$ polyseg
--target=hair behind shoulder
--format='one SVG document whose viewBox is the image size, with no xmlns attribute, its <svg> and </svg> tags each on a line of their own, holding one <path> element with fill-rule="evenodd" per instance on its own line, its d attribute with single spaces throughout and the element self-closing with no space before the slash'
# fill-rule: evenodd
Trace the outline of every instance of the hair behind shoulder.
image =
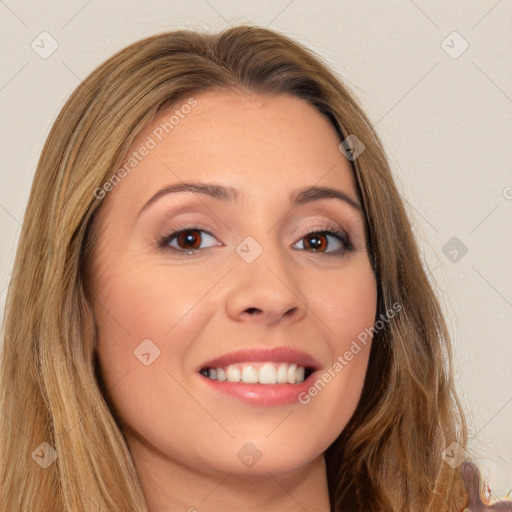
<svg viewBox="0 0 512 512">
<path fill-rule="evenodd" d="M 332 510 L 396 511 L 457 511 L 467 504 L 460 472 L 443 461 L 441 452 L 454 441 L 466 447 L 466 423 L 454 388 L 449 337 L 438 302 L 427 279 L 403 204 L 394 183 L 382 144 L 354 94 L 316 55 L 279 33 L 258 27 L 238 26 L 213 35 L 184 30 L 156 35 L 135 43 L 110 58 L 82 82 L 63 107 L 46 141 L 33 181 L 8 292 L 1 364 L 0 467 L 0 507 L 7 510 L 98 511 L 148 511 L 125 440 L 104 398 L 95 355 L 95 329 L 87 287 L 92 278 L 87 266 L 95 241 L 95 215 L 102 202 L 97 193 L 120 166 L 132 141 L 164 106 L 177 103 L 212 88 L 231 88 L 271 95 L 290 94 L 306 100 L 331 122 L 341 140 L 354 133 L 366 149 L 352 164 L 357 190 L 366 213 L 368 249 L 378 284 L 378 320 L 394 311 L 394 317 L 375 330 L 366 380 L 358 408 L 343 432 L 325 453 Z M 44 470 L 30 455 L 46 441 L 56 451 L 57 459 Z"/>
</svg>

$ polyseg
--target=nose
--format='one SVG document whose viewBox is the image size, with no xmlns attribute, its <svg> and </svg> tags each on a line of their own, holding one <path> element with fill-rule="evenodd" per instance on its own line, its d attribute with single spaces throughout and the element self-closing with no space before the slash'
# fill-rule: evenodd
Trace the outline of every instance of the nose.
<svg viewBox="0 0 512 512">
<path fill-rule="evenodd" d="M 231 287 L 227 298 L 226 307 L 228 316 L 236 321 L 261 324 L 274 325 L 284 321 L 292 323 L 297 322 L 304 318 L 308 309 L 305 297 L 302 295 L 297 277 L 292 270 L 290 266 L 285 264 L 284 257 L 277 257 L 274 250 L 274 257 L 260 257 L 254 262 L 249 264 L 242 260 L 237 262 Z"/>
</svg>

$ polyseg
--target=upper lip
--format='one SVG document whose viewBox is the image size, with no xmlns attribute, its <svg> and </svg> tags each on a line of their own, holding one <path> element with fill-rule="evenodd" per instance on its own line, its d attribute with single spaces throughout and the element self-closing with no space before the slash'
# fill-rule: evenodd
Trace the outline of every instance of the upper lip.
<svg viewBox="0 0 512 512">
<path fill-rule="evenodd" d="M 229 366 L 231 364 L 247 362 L 281 362 L 294 363 L 308 369 L 318 370 L 322 367 L 313 357 L 306 353 L 297 349 L 291 347 L 281 346 L 283 347 L 269 348 L 247 349 L 240 350 L 226 354 L 206 362 L 196 369 L 199 371 L 206 368 L 216 368 Z"/>
</svg>

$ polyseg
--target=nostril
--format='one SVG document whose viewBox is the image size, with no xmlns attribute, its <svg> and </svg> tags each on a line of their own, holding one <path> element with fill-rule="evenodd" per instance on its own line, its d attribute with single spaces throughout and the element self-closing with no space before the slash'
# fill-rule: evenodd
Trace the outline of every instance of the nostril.
<svg viewBox="0 0 512 512">
<path fill-rule="evenodd" d="M 259 309 L 255 308 L 249 308 L 246 310 L 250 315 L 257 314 L 261 311 Z"/>
</svg>

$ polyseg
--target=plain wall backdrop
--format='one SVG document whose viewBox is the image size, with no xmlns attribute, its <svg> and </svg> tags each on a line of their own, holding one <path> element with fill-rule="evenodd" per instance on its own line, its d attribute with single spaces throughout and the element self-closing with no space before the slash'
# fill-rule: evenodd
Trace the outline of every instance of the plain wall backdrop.
<svg viewBox="0 0 512 512">
<path fill-rule="evenodd" d="M 153 0 L 149 2 L 81 0 L 62 1 L 0 0 L 2 63 L 0 74 L 1 129 L 0 250 L 0 304 L 2 316 L 9 278 L 35 168 L 46 137 L 60 109 L 78 84 L 107 58 L 134 41 L 160 32 L 178 29 L 197 29 L 215 32 L 240 23 L 256 24 L 285 33 L 318 54 L 355 92 L 385 145 L 399 189 L 406 201 L 428 273 L 442 301 L 453 338 L 457 387 L 468 415 L 471 444 L 484 455 L 475 462 L 490 480 L 495 499 L 512 490 L 512 230 L 512 0 L 449 1 L 378 0 L 322 1 L 291 0 L 243 2 L 228 0 Z"/>
</svg>

